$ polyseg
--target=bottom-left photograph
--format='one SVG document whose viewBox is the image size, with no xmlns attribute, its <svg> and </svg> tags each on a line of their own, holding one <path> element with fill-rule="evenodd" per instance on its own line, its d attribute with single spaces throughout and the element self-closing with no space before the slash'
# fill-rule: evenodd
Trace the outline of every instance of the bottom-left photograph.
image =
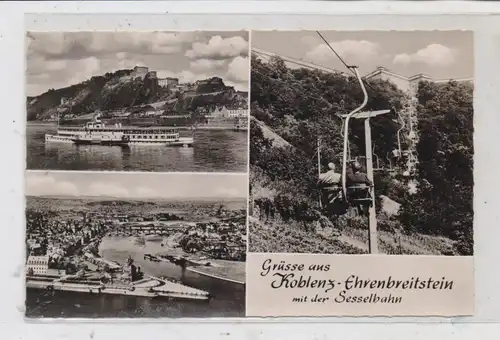
<svg viewBox="0 0 500 340">
<path fill-rule="evenodd" d="M 245 316 L 245 267 L 247 244 L 247 192 L 248 180 L 246 174 L 141 173 L 28 171 L 26 175 L 26 316 L 30 318 L 118 318 L 241 317 Z"/>
</svg>

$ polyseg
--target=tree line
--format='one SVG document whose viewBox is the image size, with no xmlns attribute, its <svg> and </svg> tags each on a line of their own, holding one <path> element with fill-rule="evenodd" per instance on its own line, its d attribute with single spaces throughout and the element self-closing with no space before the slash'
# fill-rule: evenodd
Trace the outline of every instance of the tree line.
<svg viewBox="0 0 500 340">
<path fill-rule="evenodd" d="M 390 221 L 390 225 L 398 225 L 405 232 L 445 236 L 455 241 L 457 252 L 464 255 L 472 254 L 473 132 L 473 85 L 454 82 L 439 84 L 428 82 L 421 82 L 417 91 L 417 109 L 419 139 L 417 147 L 418 160 L 416 177 L 417 193 L 409 194 L 400 171 L 390 172 L 384 157 L 397 146 L 397 131 L 400 127 L 396 116 L 405 106 L 410 98 L 389 81 L 371 80 L 366 82 L 369 100 L 365 110 L 377 110 L 390 109 L 391 113 L 371 119 L 374 151 L 384 169 L 375 174 L 376 196 L 384 195 L 401 204 L 400 213 Z M 275 56 L 265 63 L 252 56 L 251 81 L 251 114 L 288 142 L 289 146 L 275 146 L 271 139 L 265 138 L 262 130 L 258 124 L 252 121 L 250 128 L 252 185 L 268 186 L 276 192 L 276 197 L 287 197 L 288 201 L 280 199 L 280 210 L 284 211 L 283 202 L 288 202 L 295 213 L 285 213 L 287 218 L 304 219 L 318 211 L 318 191 L 316 184 L 318 173 L 317 158 L 318 138 L 321 142 L 321 165 L 324 171 L 328 162 L 333 162 L 340 166 L 343 148 L 342 121 L 337 115 L 347 113 L 362 103 L 363 94 L 356 78 L 314 70 L 288 68 L 283 60 Z M 362 122 L 354 121 L 348 132 L 352 156 L 364 156 L 365 141 Z M 403 150 L 408 146 L 403 140 Z M 303 206 L 302 211 L 294 207 Z"/>
</svg>

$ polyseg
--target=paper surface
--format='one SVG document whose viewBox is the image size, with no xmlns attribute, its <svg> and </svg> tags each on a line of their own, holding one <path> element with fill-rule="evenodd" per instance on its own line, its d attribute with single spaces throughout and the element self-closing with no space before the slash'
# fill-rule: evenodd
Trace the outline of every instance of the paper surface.
<svg viewBox="0 0 500 340">
<path fill-rule="evenodd" d="M 473 257 L 384 256 L 301 255 L 295 254 L 249 254 L 247 268 L 247 316 L 271 317 L 282 316 L 443 316 L 472 315 L 474 302 Z"/>
<path fill-rule="evenodd" d="M 472 315 L 474 311 L 473 223 L 474 93 L 474 37 L 469 31 L 246 31 L 232 32 L 27 32 L 26 106 L 27 110 L 26 235 L 27 316 L 34 317 L 154 317 L 445 316 Z"/>
<path fill-rule="evenodd" d="M 247 271 L 247 316 L 443 316 L 472 315 L 474 310 L 473 240 L 474 72 L 473 34 L 465 31 L 338 31 L 253 32 L 251 38 L 252 44 L 251 89 L 249 250 Z"/>
</svg>

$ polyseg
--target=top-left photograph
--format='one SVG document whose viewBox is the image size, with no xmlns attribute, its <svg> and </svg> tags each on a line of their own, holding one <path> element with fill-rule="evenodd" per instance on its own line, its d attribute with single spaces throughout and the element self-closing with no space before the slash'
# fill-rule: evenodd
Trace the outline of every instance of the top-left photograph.
<svg viewBox="0 0 500 340">
<path fill-rule="evenodd" d="M 72 170 L 177 172 L 247 172 L 248 161 L 249 33 L 245 32 L 192 32 L 26 32 L 26 141 L 28 170 Z"/>
</svg>

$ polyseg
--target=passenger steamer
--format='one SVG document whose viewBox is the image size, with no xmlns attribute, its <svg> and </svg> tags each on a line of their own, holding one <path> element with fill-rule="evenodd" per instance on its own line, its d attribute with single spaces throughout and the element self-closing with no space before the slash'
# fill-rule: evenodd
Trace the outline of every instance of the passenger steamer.
<svg viewBox="0 0 500 340">
<path fill-rule="evenodd" d="M 70 143 L 78 145 L 102 145 L 127 147 L 132 145 L 151 146 L 192 147 L 194 142 L 193 136 L 189 137 L 181 137 L 178 129 L 170 127 L 148 127 L 144 128 L 136 127 L 122 127 L 120 123 L 113 126 L 107 126 L 101 121 L 99 115 L 82 127 L 58 127 L 57 134 L 45 134 L 45 143 L 59 142 L 64 143 Z"/>
</svg>

